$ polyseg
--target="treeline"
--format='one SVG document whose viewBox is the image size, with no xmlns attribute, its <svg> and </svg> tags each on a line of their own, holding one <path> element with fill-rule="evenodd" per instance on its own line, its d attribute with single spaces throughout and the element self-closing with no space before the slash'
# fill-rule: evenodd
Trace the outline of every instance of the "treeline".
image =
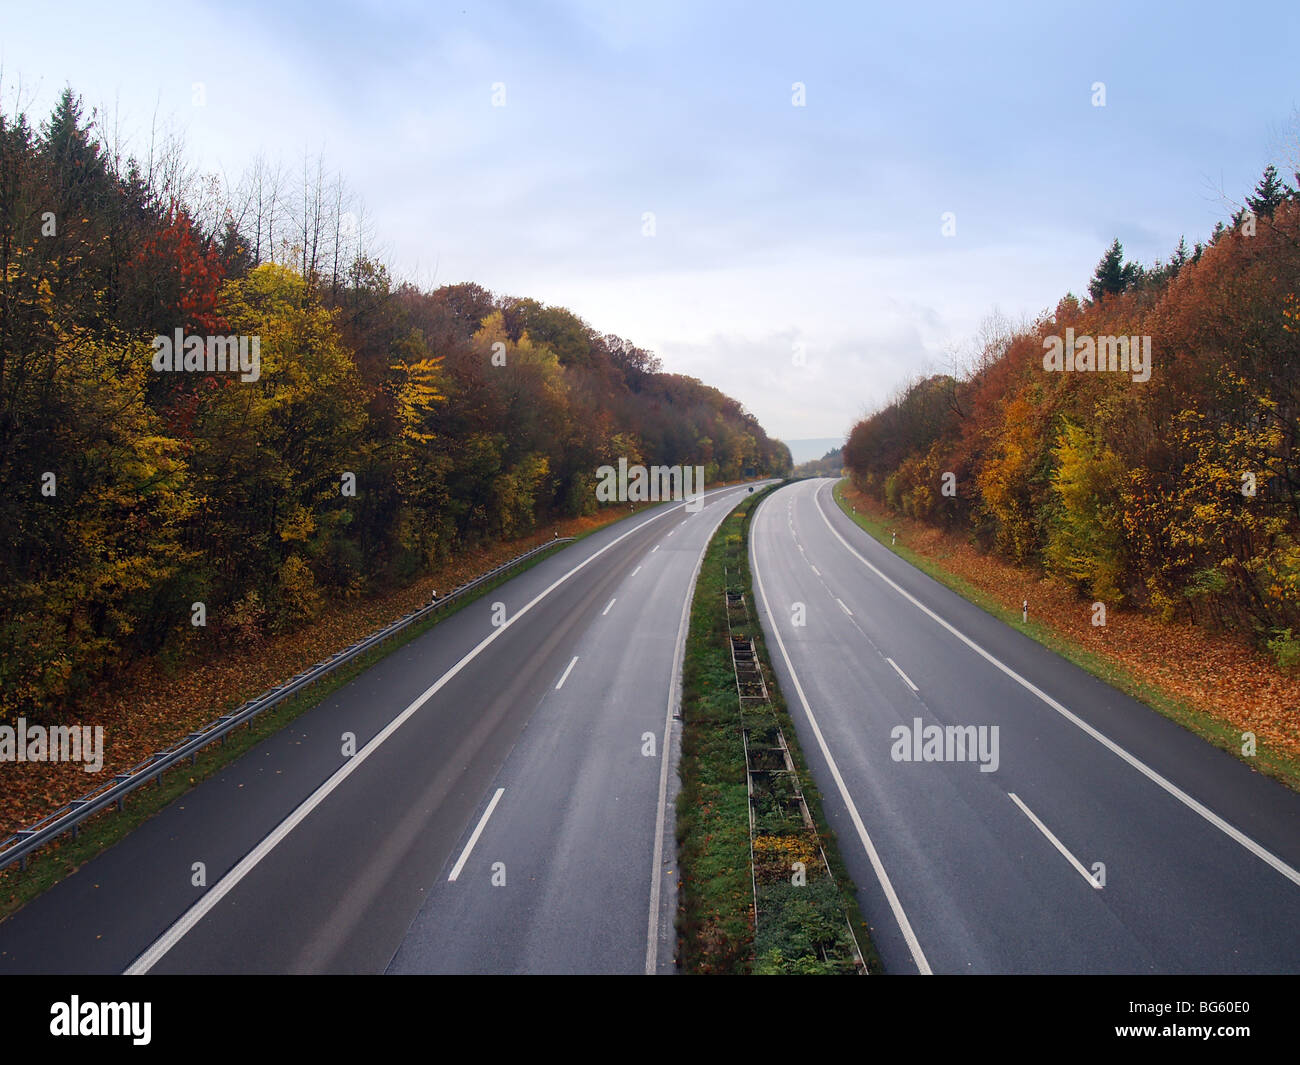
<svg viewBox="0 0 1300 1065">
<path fill-rule="evenodd" d="M 1117 240 L 1100 262 L 1084 302 L 1070 295 L 1030 326 L 986 328 L 983 348 L 969 372 L 917 380 L 890 404 L 854 427 L 843 456 L 856 486 L 898 512 L 968 534 L 984 548 L 1074 582 L 1082 596 L 1245 634 L 1271 648 L 1283 666 L 1300 662 L 1300 467 L 1300 200 L 1271 167 L 1228 227 L 1220 223 L 1205 246 L 1181 243 L 1170 260 L 1147 268 L 1125 261 Z M 1107 337 L 1151 338 L 1151 374 L 1086 368 L 1087 337 L 1098 353 L 1115 353 Z M 1044 362 L 1071 331 L 1084 368 L 1052 372 Z"/>
<path fill-rule="evenodd" d="M 214 197 L 185 178 L 184 161 L 174 149 L 141 164 L 105 147 L 70 89 L 38 130 L 20 112 L 0 118 L 0 714 L 54 717 L 97 682 L 142 655 L 179 652 L 200 638 L 248 645 L 311 620 L 327 597 L 359 595 L 378 585 L 406 582 L 463 548 L 525 533 L 543 520 L 595 512 L 596 469 L 604 463 L 701 464 L 709 481 L 789 471 L 790 455 L 737 402 L 691 378 L 664 373 L 654 355 L 619 337 L 600 334 L 569 311 L 528 299 L 500 298 L 471 283 L 425 291 L 395 281 L 364 249 L 356 218 L 316 175 L 294 200 L 259 166 L 238 197 Z M 159 371 L 157 337 L 198 338 L 199 349 L 174 354 L 179 371 Z M 245 359 L 242 373 L 225 364 L 224 338 L 243 338 Z"/>
<path fill-rule="evenodd" d="M 795 467 L 794 475 L 800 477 L 839 477 L 843 469 L 843 447 L 831 449 L 818 459 L 810 460 Z"/>
</svg>

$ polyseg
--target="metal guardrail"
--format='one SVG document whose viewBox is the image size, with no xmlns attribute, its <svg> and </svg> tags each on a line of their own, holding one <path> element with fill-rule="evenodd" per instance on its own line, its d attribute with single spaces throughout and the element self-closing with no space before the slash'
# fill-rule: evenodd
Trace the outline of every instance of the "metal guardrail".
<svg viewBox="0 0 1300 1065">
<path fill-rule="evenodd" d="M 378 631 L 212 721 L 165 750 L 153 754 L 127 772 L 118 774 L 82 797 L 49 814 L 26 829 L 19 830 L 0 843 L 0 870 L 18 861 L 25 871 L 28 855 L 70 831 L 76 836 L 81 822 L 114 804 L 121 810 L 126 796 L 162 774 L 188 757 L 192 764 L 201 750 L 217 740 L 224 742 L 229 733 L 363 654 L 532 557 L 576 538 L 557 538 L 521 554 L 475 578 L 425 606 L 407 614 Z"/>
</svg>

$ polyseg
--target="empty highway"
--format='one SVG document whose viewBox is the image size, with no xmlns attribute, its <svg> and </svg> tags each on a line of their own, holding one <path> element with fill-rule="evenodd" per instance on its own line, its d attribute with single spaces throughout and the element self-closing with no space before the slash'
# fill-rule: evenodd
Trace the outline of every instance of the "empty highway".
<svg viewBox="0 0 1300 1065">
<path fill-rule="evenodd" d="M 1023 636 L 913 568 L 854 525 L 832 500 L 830 479 L 788 485 L 764 500 L 754 518 L 751 548 L 755 593 L 775 667 L 886 967 L 892 973 L 1259 973 L 1300 971 L 1300 797 Z"/>
<path fill-rule="evenodd" d="M 670 503 L 621 521 L 561 550 L 386 657 L 0 925 L 0 971 L 116 973 L 638 972 L 671 970 L 674 941 L 673 721 L 689 594 L 704 547 L 716 526 L 747 488 L 711 492 L 701 511 Z M 344 734 L 354 733 L 356 754 L 344 755 Z"/>
</svg>

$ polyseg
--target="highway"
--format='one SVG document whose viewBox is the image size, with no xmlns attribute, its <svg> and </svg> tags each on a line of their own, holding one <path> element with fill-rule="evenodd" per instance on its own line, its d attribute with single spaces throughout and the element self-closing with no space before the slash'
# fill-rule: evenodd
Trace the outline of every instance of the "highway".
<svg viewBox="0 0 1300 1065">
<path fill-rule="evenodd" d="M 759 505 L 750 543 L 756 599 L 778 676 L 886 969 L 895 973 L 1260 973 L 1300 971 L 1300 797 L 1008 627 L 912 567 L 854 525 L 831 499 L 831 481 L 822 479 L 786 485 Z"/>
<path fill-rule="evenodd" d="M 674 759 L 680 659 L 691 590 L 707 540 L 747 487 L 710 492 L 702 510 L 669 503 L 616 523 L 560 551 L 457 613 L 376 664 L 0 924 L 0 973 L 322 973 L 435 972 L 632 973 L 672 971 L 675 937 Z M 355 754 L 344 754 L 344 733 L 355 734 Z"/>
</svg>

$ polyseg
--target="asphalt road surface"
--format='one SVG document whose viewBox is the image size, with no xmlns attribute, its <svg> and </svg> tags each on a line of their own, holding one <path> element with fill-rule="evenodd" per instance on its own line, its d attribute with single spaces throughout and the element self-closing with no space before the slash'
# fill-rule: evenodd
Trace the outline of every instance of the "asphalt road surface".
<svg viewBox="0 0 1300 1065">
<path fill-rule="evenodd" d="M 1011 629 L 904 562 L 853 524 L 834 503 L 829 479 L 786 485 L 761 503 L 754 520 L 750 550 L 758 605 L 780 681 L 886 969 L 895 973 L 1264 973 L 1300 970 L 1300 797 Z"/>
<path fill-rule="evenodd" d="M 624 520 L 558 552 L 387 657 L 0 924 L 0 973 L 654 972 L 672 969 L 675 872 L 672 814 L 680 653 L 691 590 L 708 537 L 748 488 L 715 490 L 698 511 L 670 503 Z M 344 733 L 355 734 L 355 755 L 344 755 Z"/>
</svg>

